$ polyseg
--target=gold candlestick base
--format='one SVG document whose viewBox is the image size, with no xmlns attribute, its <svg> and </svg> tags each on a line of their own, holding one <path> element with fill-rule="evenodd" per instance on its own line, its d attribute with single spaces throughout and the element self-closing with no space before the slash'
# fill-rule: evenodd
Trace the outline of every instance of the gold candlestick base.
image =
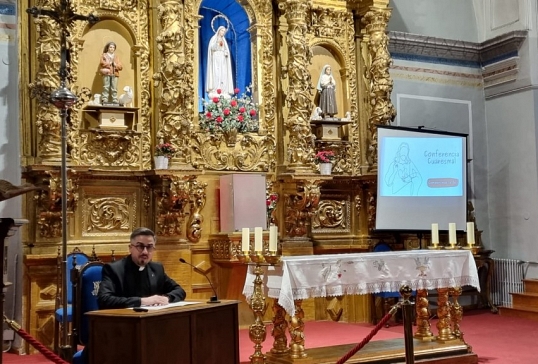
<svg viewBox="0 0 538 364">
<path fill-rule="evenodd" d="M 250 260 L 251 262 L 258 263 L 263 263 L 264 261 L 264 259 L 261 253 L 262 252 L 252 252 L 249 254 Z"/>
<path fill-rule="evenodd" d="M 237 258 L 239 262 L 244 263 L 248 263 L 249 261 L 249 255 L 244 252 L 241 252 L 237 254 Z"/>
<path fill-rule="evenodd" d="M 274 265 L 278 264 L 280 262 L 281 256 L 277 255 L 277 252 L 269 252 L 269 251 L 265 253 L 264 256 L 265 261 L 269 264 Z"/>
<path fill-rule="evenodd" d="M 438 245 L 431 245 L 427 247 L 429 248 L 427 249 L 434 250 L 439 250 L 442 248 Z"/>
</svg>

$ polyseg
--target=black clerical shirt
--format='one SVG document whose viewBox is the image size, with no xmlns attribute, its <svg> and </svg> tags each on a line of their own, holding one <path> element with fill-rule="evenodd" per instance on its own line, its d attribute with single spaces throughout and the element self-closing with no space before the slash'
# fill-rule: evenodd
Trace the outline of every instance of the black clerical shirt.
<svg viewBox="0 0 538 364">
<path fill-rule="evenodd" d="M 167 296 L 170 302 L 177 302 L 186 299 L 186 294 L 182 287 L 172 279 L 166 275 L 163 265 L 157 262 L 149 262 L 141 272 L 139 268 L 132 260 L 131 256 L 127 256 L 119 261 L 103 265 L 102 280 L 100 284 L 98 295 L 98 303 L 100 309 L 135 307 L 140 306 L 142 297 L 148 297 L 154 295 L 160 295 Z"/>
</svg>

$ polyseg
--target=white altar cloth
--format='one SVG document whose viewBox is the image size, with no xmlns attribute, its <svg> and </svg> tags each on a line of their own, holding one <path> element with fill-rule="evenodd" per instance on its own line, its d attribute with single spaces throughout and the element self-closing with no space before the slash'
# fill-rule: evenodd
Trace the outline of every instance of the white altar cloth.
<svg viewBox="0 0 538 364">
<path fill-rule="evenodd" d="M 262 278 L 265 295 L 271 298 L 278 298 L 278 302 L 290 316 L 295 314 L 294 300 L 321 297 L 399 291 L 402 285 L 409 285 L 413 290 L 422 289 L 431 290 L 441 288 L 458 287 L 469 285 L 480 289 L 476 264 L 470 250 L 416 250 L 410 251 L 297 256 L 283 256 L 279 266 L 267 266 Z M 251 296 L 254 288 L 253 266 L 249 266 L 244 286 L 243 293 L 248 300 Z"/>
</svg>

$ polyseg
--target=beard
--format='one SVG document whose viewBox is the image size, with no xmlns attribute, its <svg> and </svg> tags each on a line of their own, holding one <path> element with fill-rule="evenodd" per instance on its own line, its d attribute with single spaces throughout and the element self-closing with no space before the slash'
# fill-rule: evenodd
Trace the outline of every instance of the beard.
<svg viewBox="0 0 538 364">
<path fill-rule="evenodd" d="M 137 265 L 141 267 L 146 266 L 149 262 L 150 260 L 148 255 L 142 254 L 139 257 L 138 255 L 137 262 L 136 260 Z"/>
</svg>

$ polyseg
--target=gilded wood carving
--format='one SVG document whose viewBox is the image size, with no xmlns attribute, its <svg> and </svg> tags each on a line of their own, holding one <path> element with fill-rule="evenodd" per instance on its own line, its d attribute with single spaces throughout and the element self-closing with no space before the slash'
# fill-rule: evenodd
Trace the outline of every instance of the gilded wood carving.
<svg viewBox="0 0 538 364">
<path fill-rule="evenodd" d="M 211 134 L 199 128 L 199 111 L 198 77 L 201 71 L 199 53 L 202 45 L 199 36 L 201 0 L 162 1 L 73 0 L 78 13 L 96 14 L 102 21 L 96 25 L 74 24 L 69 37 L 69 87 L 80 99 L 68 115 L 69 212 L 75 221 L 70 232 L 73 244 L 102 243 L 98 249 L 107 250 L 109 243 L 124 244 L 131 229 L 139 225 L 151 226 L 171 249 L 209 249 L 209 235 L 218 229 L 218 176 L 228 173 L 265 173 L 271 182 L 267 191 L 281 197 L 277 208 L 271 211 L 270 220 L 279 224 L 281 240 L 311 242 L 315 234 L 322 245 L 324 236 L 335 234 L 357 236 L 365 240 L 375 223 L 375 191 L 366 187 L 359 193 L 343 186 L 370 182 L 356 182 L 361 178 L 372 179 L 377 169 L 377 142 L 376 125 L 390 123 L 396 114 L 390 100 L 392 86 L 386 29 L 390 14 L 387 1 L 348 0 L 331 3 L 303 0 L 247 0 L 239 2 L 248 17 L 253 96 L 259 106 L 259 132 L 237 134 L 235 144 L 225 139 L 224 134 Z M 57 25 L 45 19 L 23 20 L 29 39 L 21 40 L 21 48 L 36 51 L 20 59 L 33 67 L 24 80 L 33 99 L 23 101 L 24 115 L 30 115 L 23 120 L 25 178 L 36 185 L 42 182 L 51 189 L 39 192 L 26 208 L 35 236 L 30 236 L 30 246 L 43 246 L 43 253 L 59 238 L 61 224 L 59 166 L 61 154 L 60 119 L 57 109 L 48 102 L 50 91 L 58 87 L 59 46 Z M 133 115 L 125 130 L 107 130 L 96 125 L 87 109 L 93 94 L 98 93 L 97 61 L 104 44 L 110 40 L 116 41 L 125 66 L 119 81 L 133 88 Z M 351 122 L 343 129 L 343 139 L 334 142 L 317 140 L 311 125 L 311 116 L 315 107 L 313 77 L 319 74 L 318 65 L 328 59 L 338 66 L 341 85 L 338 96 Z M 312 157 L 320 149 L 335 151 L 334 181 L 320 179 Z M 152 164 L 155 145 L 161 141 L 172 143 L 177 151 L 170 161 L 169 171 L 154 171 Z M 223 237 L 214 241 L 212 255 L 219 260 L 234 261 L 239 244 Z M 57 0 L 34 1 L 39 6 L 52 7 Z M 31 299 L 28 304 L 33 307 L 39 303 Z"/>
</svg>

